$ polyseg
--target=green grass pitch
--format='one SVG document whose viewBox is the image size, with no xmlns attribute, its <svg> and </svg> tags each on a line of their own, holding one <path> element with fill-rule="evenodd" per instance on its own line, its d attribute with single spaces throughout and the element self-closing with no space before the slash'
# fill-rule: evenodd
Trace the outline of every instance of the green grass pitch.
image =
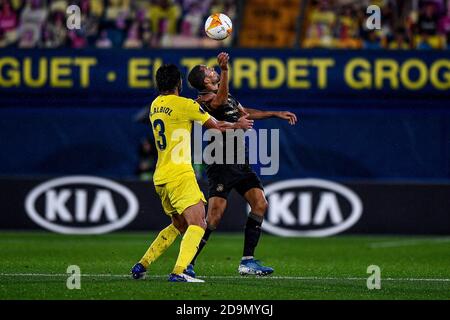
<svg viewBox="0 0 450 320">
<path fill-rule="evenodd" d="M 237 267 L 242 252 L 243 234 L 213 234 L 207 246 L 197 262 L 196 270 L 198 275 L 206 280 L 205 284 L 167 283 L 167 277 L 177 257 L 180 239 L 157 261 L 152 265 L 147 279 L 138 281 L 129 278 L 129 270 L 145 251 L 155 235 L 154 233 L 119 233 L 97 236 L 68 236 L 46 233 L 0 232 L 0 299 L 225 299 L 299 300 L 304 299 L 450 299 L 450 237 L 391 237 L 343 236 L 317 239 L 295 238 L 281 238 L 263 234 L 257 252 L 257 258 L 276 269 L 274 275 L 262 278 L 238 276 Z M 66 286 L 67 277 L 66 270 L 69 265 L 78 265 L 82 273 L 80 290 L 69 290 Z M 369 290 L 366 286 L 368 265 L 378 265 L 381 269 L 381 290 Z"/>
</svg>

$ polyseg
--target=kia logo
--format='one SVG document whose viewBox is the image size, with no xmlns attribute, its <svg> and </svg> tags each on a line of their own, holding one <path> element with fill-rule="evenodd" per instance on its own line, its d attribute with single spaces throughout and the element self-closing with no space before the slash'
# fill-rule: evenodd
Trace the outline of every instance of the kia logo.
<svg viewBox="0 0 450 320">
<path fill-rule="evenodd" d="M 267 198 L 269 203 L 269 207 L 266 218 L 261 228 L 270 233 L 281 236 L 292 236 L 319 237 L 328 236 L 339 233 L 349 228 L 357 222 L 361 216 L 363 209 L 362 203 L 359 197 L 350 189 L 342 185 L 333 182 L 317 179 L 292 179 L 271 184 L 265 188 Z"/>
<path fill-rule="evenodd" d="M 27 196 L 25 203 L 26 212 L 33 221 L 42 227 L 55 232 L 67 234 L 98 234 L 105 233 L 122 228 L 128 224 L 136 217 L 139 207 L 137 198 L 129 189 L 113 181 L 101 178 L 88 176 L 70 176 L 48 181 L 34 188 Z"/>
</svg>

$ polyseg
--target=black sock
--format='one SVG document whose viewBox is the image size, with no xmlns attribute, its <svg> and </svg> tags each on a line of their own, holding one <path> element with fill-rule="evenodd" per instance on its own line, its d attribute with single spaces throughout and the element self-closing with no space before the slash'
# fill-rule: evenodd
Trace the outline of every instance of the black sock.
<svg viewBox="0 0 450 320">
<path fill-rule="evenodd" d="M 244 247 L 243 256 L 254 256 L 254 252 L 259 240 L 261 233 L 261 227 L 263 218 L 257 215 L 250 212 L 247 221 L 245 228 Z"/>
<path fill-rule="evenodd" d="M 205 233 L 200 242 L 198 250 L 191 262 L 192 265 L 195 265 L 196 259 L 206 244 L 210 236 L 210 234 L 216 229 L 211 228 L 208 226 L 205 231 Z"/>
</svg>

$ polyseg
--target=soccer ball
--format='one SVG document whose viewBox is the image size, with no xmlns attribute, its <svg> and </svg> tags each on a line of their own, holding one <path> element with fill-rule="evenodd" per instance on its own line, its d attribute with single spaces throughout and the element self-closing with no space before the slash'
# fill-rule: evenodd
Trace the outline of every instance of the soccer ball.
<svg viewBox="0 0 450 320">
<path fill-rule="evenodd" d="M 230 18 L 226 15 L 222 13 L 215 13 L 208 17 L 205 23 L 205 31 L 207 36 L 215 40 L 223 40 L 227 38 L 231 34 L 232 30 L 232 23 Z"/>
</svg>

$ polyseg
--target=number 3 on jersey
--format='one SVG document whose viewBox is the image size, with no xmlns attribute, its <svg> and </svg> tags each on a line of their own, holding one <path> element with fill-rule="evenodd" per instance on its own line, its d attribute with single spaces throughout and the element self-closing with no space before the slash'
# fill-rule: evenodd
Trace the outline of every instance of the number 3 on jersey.
<svg viewBox="0 0 450 320">
<path fill-rule="evenodd" d="M 161 151 L 165 150 L 167 143 L 165 133 L 165 127 L 164 122 L 160 119 L 156 119 L 153 123 L 153 127 L 158 133 L 159 139 L 157 139 L 156 143 L 158 147 Z"/>
</svg>

